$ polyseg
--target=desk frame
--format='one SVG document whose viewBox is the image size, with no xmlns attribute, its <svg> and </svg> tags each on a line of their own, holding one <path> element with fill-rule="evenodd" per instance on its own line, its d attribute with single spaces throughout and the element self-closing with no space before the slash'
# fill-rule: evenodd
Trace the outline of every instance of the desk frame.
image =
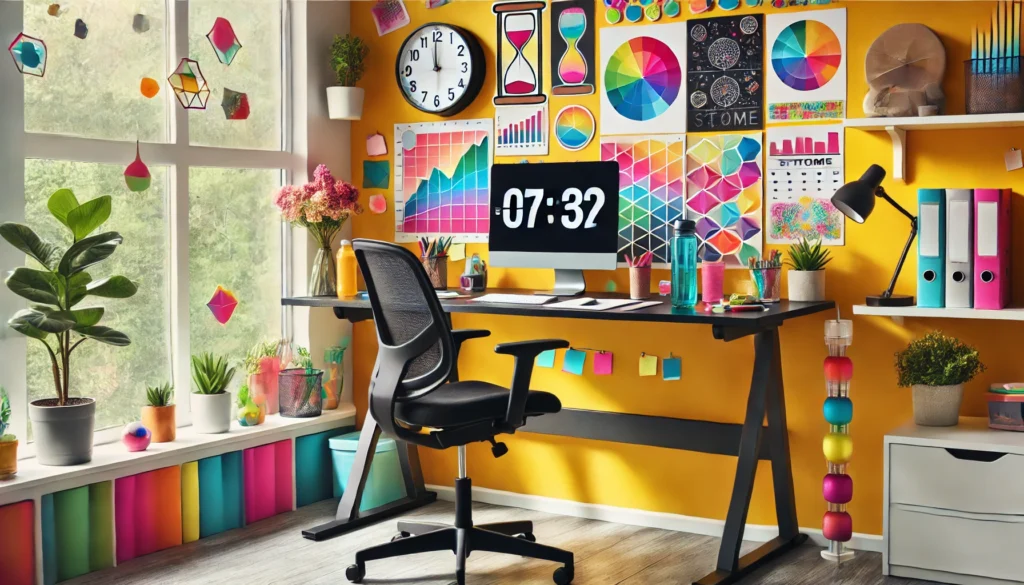
<svg viewBox="0 0 1024 585">
<path fill-rule="evenodd" d="M 761 325 L 713 325 L 714 338 L 727 342 L 753 336 L 755 358 L 744 423 L 736 424 L 576 409 L 569 409 L 529 420 L 521 431 L 675 449 L 738 457 L 737 469 L 715 570 L 697 581 L 693 585 L 726 585 L 738 582 L 767 563 L 805 542 L 808 536 L 800 533 L 797 518 L 786 416 L 779 332 L 782 321 Z M 398 450 L 407 496 L 390 504 L 361 512 L 359 506 L 381 430 L 368 412 L 360 437 L 348 484 L 356 488 L 345 490 L 334 521 L 303 531 L 303 536 L 318 542 L 435 501 L 437 494 L 426 490 L 415 446 L 400 442 Z M 739 555 L 753 490 L 758 460 L 769 460 L 771 464 L 779 535 L 746 555 Z M 369 308 L 334 307 L 336 317 L 354 322 L 373 318 Z"/>
</svg>

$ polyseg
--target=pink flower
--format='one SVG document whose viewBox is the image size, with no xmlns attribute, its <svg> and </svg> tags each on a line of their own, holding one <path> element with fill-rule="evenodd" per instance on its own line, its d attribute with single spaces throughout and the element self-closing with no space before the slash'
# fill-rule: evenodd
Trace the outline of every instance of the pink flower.
<svg viewBox="0 0 1024 585">
<path fill-rule="evenodd" d="M 354 186 L 342 180 L 336 180 L 326 166 L 321 164 L 316 167 L 312 181 L 302 186 L 285 186 L 276 193 L 274 201 L 281 211 L 283 219 L 290 222 L 302 222 L 310 224 L 320 224 L 327 220 L 338 222 L 347 219 L 352 213 L 361 213 L 362 210 L 358 202 L 359 192 Z"/>
</svg>

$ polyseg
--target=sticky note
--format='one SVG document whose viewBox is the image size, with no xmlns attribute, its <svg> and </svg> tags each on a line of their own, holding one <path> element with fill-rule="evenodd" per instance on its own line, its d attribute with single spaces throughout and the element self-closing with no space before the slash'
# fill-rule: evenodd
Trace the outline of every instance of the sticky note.
<svg viewBox="0 0 1024 585">
<path fill-rule="evenodd" d="M 364 174 L 362 188 L 379 189 L 387 189 L 389 185 L 390 169 L 390 164 L 388 160 L 382 161 L 363 161 L 363 172 Z"/>
<path fill-rule="evenodd" d="M 1023 168 L 1024 168 L 1024 157 L 1022 157 L 1022 151 L 1014 148 L 1008 151 L 1004 154 L 1004 160 L 1007 172 Z"/>
<path fill-rule="evenodd" d="M 377 133 L 368 136 L 366 142 L 367 156 L 382 156 L 388 154 L 385 138 L 381 133 Z"/>
<path fill-rule="evenodd" d="M 656 376 L 657 372 L 658 359 L 657 356 L 647 355 L 641 355 L 639 362 L 639 374 L 641 377 L 648 376 Z"/>
<path fill-rule="evenodd" d="M 563 359 L 563 366 L 562 371 L 568 373 L 582 376 L 586 357 L 586 352 L 572 349 L 571 348 L 567 350 Z"/>
<path fill-rule="evenodd" d="M 594 357 L 594 362 L 593 366 L 595 375 L 611 375 L 613 371 L 613 354 L 609 352 L 597 352 Z"/>
<path fill-rule="evenodd" d="M 464 260 L 466 256 L 466 243 L 453 243 L 449 248 L 448 252 L 449 260 L 454 262 Z"/>
<path fill-rule="evenodd" d="M 537 367 L 553 368 L 556 355 L 555 350 L 549 350 L 541 353 L 537 356 L 535 364 Z"/>
<path fill-rule="evenodd" d="M 663 360 L 662 365 L 663 379 L 667 381 L 681 380 L 681 358 L 675 357 L 670 357 Z"/>
</svg>

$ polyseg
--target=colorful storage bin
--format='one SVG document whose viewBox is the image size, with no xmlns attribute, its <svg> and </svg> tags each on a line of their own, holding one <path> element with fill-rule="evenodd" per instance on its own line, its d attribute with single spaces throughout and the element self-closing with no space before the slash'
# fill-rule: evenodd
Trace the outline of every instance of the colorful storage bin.
<svg viewBox="0 0 1024 585">
<path fill-rule="evenodd" d="M 406 493 L 395 441 L 382 436 L 378 442 L 364 491 L 360 510 L 368 510 L 387 504 L 405 497 Z M 331 438 L 329 442 L 334 466 L 334 496 L 340 498 L 347 487 L 350 472 L 354 463 L 360 432 L 358 431 Z"/>
<path fill-rule="evenodd" d="M 1012 431 L 1024 431 L 1024 394 L 1012 394 L 989 392 L 987 396 L 988 404 L 989 427 L 994 429 Z"/>
</svg>

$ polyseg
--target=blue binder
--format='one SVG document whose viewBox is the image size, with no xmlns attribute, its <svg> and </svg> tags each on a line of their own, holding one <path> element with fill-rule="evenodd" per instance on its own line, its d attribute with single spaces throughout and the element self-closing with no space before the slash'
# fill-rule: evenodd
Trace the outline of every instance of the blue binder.
<svg viewBox="0 0 1024 585">
<path fill-rule="evenodd" d="M 918 219 L 918 307 L 941 308 L 945 306 L 945 265 L 946 229 L 945 189 L 918 189 L 919 208 Z"/>
</svg>

